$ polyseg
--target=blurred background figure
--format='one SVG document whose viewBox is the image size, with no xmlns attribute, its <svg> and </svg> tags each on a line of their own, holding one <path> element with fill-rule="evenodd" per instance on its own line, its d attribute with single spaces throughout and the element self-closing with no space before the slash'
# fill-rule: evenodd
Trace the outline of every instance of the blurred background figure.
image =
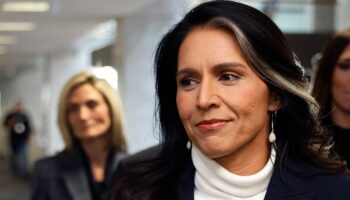
<svg viewBox="0 0 350 200">
<path fill-rule="evenodd" d="M 69 80 L 64 87 L 59 100 L 58 123 L 61 132 L 65 143 L 65 149 L 60 153 L 52 157 L 42 159 L 35 164 L 32 181 L 31 199 L 36 200 L 45 199 L 56 200 L 69 199 L 100 200 L 106 199 L 107 192 L 111 181 L 111 177 L 117 166 L 120 159 L 125 158 L 126 144 L 124 137 L 124 132 L 123 113 L 120 99 L 116 90 L 113 89 L 106 80 L 97 78 L 92 72 L 85 71 L 76 75 Z"/>
<path fill-rule="evenodd" d="M 334 146 L 337 152 L 341 154 L 348 164 L 350 163 L 350 30 L 349 28 L 335 34 L 326 44 L 321 54 L 322 56 L 318 63 L 318 67 L 316 70 L 315 80 L 312 93 L 321 106 L 320 112 L 322 117 L 322 123 L 327 127 L 332 130 L 335 143 Z"/>
<path fill-rule="evenodd" d="M 28 150 L 27 152 L 28 146 L 28 142 L 30 137 L 31 131 L 31 126 L 30 121 L 28 115 L 24 111 L 22 106 L 22 102 L 20 100 L 16 100 L 15 104 L 14 109 L 7 114 L 4 121 L 4 125 L 7 130 L 9 134 L 9 140 L 11 152 L 10 158 L 11 160 L 11 167 L 12 171 L 15 176 L 24 177 L 28 176 L 28 167 L 27 158 Z"/>
</svg>

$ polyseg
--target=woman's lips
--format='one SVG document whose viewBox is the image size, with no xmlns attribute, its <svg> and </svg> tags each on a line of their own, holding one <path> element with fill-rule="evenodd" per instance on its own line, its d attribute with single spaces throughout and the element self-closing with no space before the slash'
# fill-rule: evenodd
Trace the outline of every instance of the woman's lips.
<svg viewBox="0 0 350 200">
<path fill-rule="evenodd" d="M 224 126 L 228 121 L 229 120 L 213 119 L 211 120 L 206 120 L 202 121 L 197 124 L 197 127 L 203 131 L 208 131 L 216 129 Z"/>
</svg>

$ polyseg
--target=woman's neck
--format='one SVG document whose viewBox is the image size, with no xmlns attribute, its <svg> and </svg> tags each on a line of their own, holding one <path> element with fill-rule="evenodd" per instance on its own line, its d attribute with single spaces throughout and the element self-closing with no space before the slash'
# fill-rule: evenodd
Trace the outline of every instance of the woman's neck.
<svg viewBox="0 0 350 200">
<path fill-rule="evenodd" d="M 88 159 L 90 164 L 90 168 L 91 168 L 94 180 L 100 182 L 104 181 L 105 168 L 107 160 L 108 155 L 111 145 L 109 134 L 105 134 L 105 135 L 100 137 L 88 140 L 84 140 L 80 141 L 82 148 L 87 156 Z"/>
<path fill-rule="evenodd" d="M 267 161 L 261 169 L 255 173 L 245 175 L 237 174 L 237 170 L 246 169 L 247 165 L 238 166 L 234 173 L 221 164 L 206 156 L 193 144 L 191 152 L 192 160 L 196 170 L 195 181 L 195 197 L 202 197 L 202 199 L 263 199 L 264 197 L 273 172 L 273 164 L 275 160 L 276 153 L 271 145 L 271 152 Z M 250 160 L 256 160 L 255 157 L 259 157 L 262 155 L 251 157 Z M 248 162 L 248 163 L 253 165 L 257 162 Z"/>
<path fill-rule="evenodd" d="M 254 148 L 252 152 L 250 148 L 249 152 L 243 149 L 238 152 L 235 152 L 235 155 L 232 154 L 228 156 L 226 156 L 222 158 L 215 159 L 218 163 L 229 171 L 235 174 L 243 176 L 251 175 L 256 173 L 262 169 L 266 164 L 269 158 L 270 153 L 270 149 L 268 145 L 262 145 L 262 146 Z M 234 156 L 236 155 L 241 155 L 239 156 Z"/>
</svg>

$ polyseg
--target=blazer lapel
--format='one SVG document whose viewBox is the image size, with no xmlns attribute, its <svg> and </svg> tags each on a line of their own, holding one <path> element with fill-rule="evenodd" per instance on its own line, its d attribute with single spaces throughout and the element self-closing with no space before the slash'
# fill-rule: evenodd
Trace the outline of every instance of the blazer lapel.
<svg viewBox="0 0 350 200">
<path fill-rule="evenodd" d="M 194 198 L 194 193 L 195 185 L 194 181 L 195 175 L 195 169 L 193 165 L 192 161 L 187 164 L 187 165 L 182 176 L 181 177 L 180 182 L 182 186 L 181 188 L 182 188 L 180 196 L 181 196 L 181 200 L 193 200 Z"/>
<path fill-rule="evenodd" d="M 80 156 L 79 157 L 79 152 L 75 151 L 73 153 L 63 156 L 59 163 L 61 167 L 64 182 L 73 200 L 82 200 L 80 199 L 88 200 L 92 200 L 92 198 L 88 182 L 88 180 L 83 163 Z"/>
<path fill-rule="evenodd" d="M 116 152 L 112 154 L 114 155 L 113 156 L 112 163 L 109 167 L 106 172 L 107 174 L 106 179 L 105 181 L 107 185 L 111 185 L 114 181 L 116 174 L 114 174 L 119 172 L 117 170 L 119 166 L 121 160 L 127 157 L 127 154 L 123 152 Z"/>
<path fill-rule="evenodd" d="M 314 199 L 315 192 L 309 186 L 304 184 L 303 176 L 300 172 L 299 176 L 297 171 L 290 169 L 286 167 L 280 170 L 279 169 L 275 162 L 275 168 L 269 184 L 267 190 L 264 200 L 283 200 L 306 199 Z M 292 163 L 288 163 L 292 165 Z"/>
</svg>

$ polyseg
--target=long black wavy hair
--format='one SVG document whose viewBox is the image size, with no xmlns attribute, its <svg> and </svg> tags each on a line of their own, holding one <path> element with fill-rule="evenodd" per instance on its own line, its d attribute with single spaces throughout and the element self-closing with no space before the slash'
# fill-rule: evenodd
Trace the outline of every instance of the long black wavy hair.
<svg viewBox="0 0 350 200">
<path fill-rule="evenodd" d="M 328 147 L 328 137 L 320 126 L 317 120 L 318 105 L 308 92 L 307 87 L 308 83 L 303 70 L 283 34 L 275 24 L 269 18 L 259 11 L 246 5 L 231 1 L 211 1 L 199 5 L 186 14 L 182 20 L 178 23 L 162 38 L 157 49 L 155 59 L 156 88 L 157 96 L 157 117 L 160 127 L 162 149 L 159 155 L 151 161 L 139 166 L 125 175 L 118 185 L 114 193 L 116 199 L 141 199 L 145 200 L 164 199 L 179 199 L 181 175 L 186 165 L 191 162 L 190 151 L 185 148 L 188 139 L 178 113 L 176 101 L 176 77 L 179 47 L 184 39 L 193 28 L 200 26 L 226 30 L 236 38 L 248 62 L 259 77 L 266 83 L 270 90 L 280 97 L 282 105 L 275 118 L 275 132 L 277 136 L 276 147 L 278 161 L 277 165 L 284 167 L 290 158 L 298 161 L 302 161 L 315 167 L 319 173 L 335 173 L 345 169 L 344 164 L 338 160 L 338 156 L 329 154 Z"/>
<path fill-rule="evenodd" d="M 323 48 L 322 52 L 322 56 L 320 60 L 316 71 L 314 85 L 312 93 L 315 98 L 320 105 L 320 113 L 322 121 L 325 126 L 329 127 L 333 125 L 331 118 L 332 104 L 332 98 L 333 98 L 331 93 L 332 81 L 333 74 L 339 58 L 345 49 L 350 43 L 350 27 L 337 33 L 332 36 L 327 42 Z"/>
</svg>

